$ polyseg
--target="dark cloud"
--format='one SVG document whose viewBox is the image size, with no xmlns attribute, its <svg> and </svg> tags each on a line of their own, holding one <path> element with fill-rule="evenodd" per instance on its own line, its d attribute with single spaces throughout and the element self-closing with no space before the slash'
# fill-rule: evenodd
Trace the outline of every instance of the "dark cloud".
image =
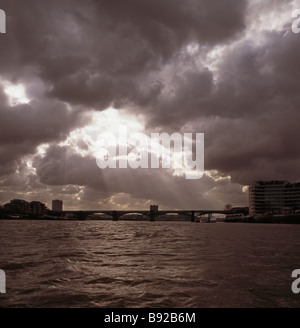
<svg viewBox="0 0 300 328">
<path fill-rule="evenodd" d="M 292 1 L 186 0 L 98 0 L 9 1 L 3 0 L 1 6 L 7 13 L 7 33 L 1 35 L 0 69 L 1 80 L 24 85 L 31 103 L 10 106 L 7 95 L 1 89 L 0 98 L 0 173 L 2 177 L 2 199 L 6 199 L 15 193 L 33 197 L 39 193 L 43 199 L 56 194 L 66 198 L 71 208 L 78 202 L 84 207 L 100 204 L 114 204 L 117 194 L 120 202 L 132 204 L 138 198 L 140 206 L 152 200 L 167 206 L 187 207 L 194 206 L 213 207 L 229 201 L 228 194 L 238 203 L 242 202 L 241 186 L 258 179 L 299 179 L 298 169 L 300 160 L 299 137 L 300 69 L 298 62 L 300 51 L 299 35 L 291 33 L 289 21 L 285 20 L 281 27 L 272 22 L 272 17 L 282 18 L 282 13 L 286 11 L 286 17 L 291 17 Z M 111 106 L 126 111 L 135 118 L 141 115 L 147 132 L 160 131 L 205 132 L 205 169 L 217 172 L 217 177 L 206 176 L 197 182 L 176 177 L 165 170 L 125 170 L 100 171 L 91 155 L 79 156 L 71 146 L 58 146 L 74 129 L 86 126 L 91 110 L 102 111 Z M 51 144 L 43 156 L 35 154 L 40 144 Z M 87 142 L 78 138 L 76 146 L 87 151 Z M 32 170 L 26 169 L 26 161 L 34 159 Z"/>
<path fill-rule="evenodd" d="M 42 1 L 31 0 L 25 3 L 21 1 L 4 1 L 3 7 L 8 12 L 8 27 L 9 33 L 2 41 L 5 51 L 1 52 L 0 61 L 4 64 L 3 73 L 19 79 L 19 68 L 33 67 L 34 71 L 47 83 L 49 94 L 62 100 L 72 103 L 96 106 L 100 109 L 104 109 L 110 104 L 117 104 L 129 102 L 145 105 L 150 96 L 140 91 L 139 84 L 151 71 L 160 70 L 162 65 L 172 59 L 182 47 L 192 41 L 197 41 L 204 45 L 211 45 L 224 42 L 234 37 L 244 29 L 244 15 L 247 1 L 228 0 L 225 4 L 219 1 L 172 1 L 168 0 L 152 1 L 97 1 Z"/>
<path fill-rule="evenodd" d="M 258 47 L 253 44 L 250 48 L 248 43 L 239 45 L 226 55 L 220 68 L 221 72 L 229 69 L 230 74 L 224 73 L 222 80 L 210 102 L 211 116 L 217 118 L 212 125 L 203 126 L 206 133 L 207 147 L 206 160 L 207 168 L 212 168 L 231 174 L 234 180 L 240 183 L 248 184 L 257 179 L 284 179 L 297 180 L 299 176 L 298 169 L 300 157 L 300 150 L 298 141 L 300 137 L 298 126 L 299 118 L 299 106 L 300 100 L 298 91 L 300 87 L 299 80 L 299 68 L 296 64 L 300 49 L 297 38 L 291 32 L 283 37 L 283 33 L 271 33 L 266 35 L 264 44 Z M 204 113 L 204 117 L 210 116 L 209 111 Z M 228 92 L 223 91 L 224 87 Z"/>
<path fill-rule="evenodd" d="M 17 166 L 17 162 L 21 160 L 22 156 L 33 154 L 36 152 L 38 146 L 44 143 L 55 141 L 58 142 L 64 140 L 70 131 L 79 124 L 80 120 L 77 112 L 68 110 L 65 104 L 54 100 L 44 99 L 35 100 L 28 104 L 21 104 L 12 107 L 8 105 L 8 101 L 6 96 L 3 92 L 0 96 L 1 100 L 0 109 L 0 120 L 1 124 L 0 133 L 0 159 L 1 169 L 0 174 L 15 170 Z"/>
</svg>

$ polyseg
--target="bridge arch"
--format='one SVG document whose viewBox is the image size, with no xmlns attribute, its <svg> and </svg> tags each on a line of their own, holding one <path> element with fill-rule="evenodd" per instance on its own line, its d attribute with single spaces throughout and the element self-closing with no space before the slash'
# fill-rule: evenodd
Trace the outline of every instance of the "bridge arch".
<svg viewBox="0 0 300 328">
<path fill-rule="evenodd" d="M 180 213 L 176 213 L 171 211 L 170 212 L 167 211 L 161 212 L 156 213 L 156 219 L 158 219 L 164 217 L 166 219 L 170 218 L 170 221 L 176 221 L 176 216 L 178 219 L 178 221 L 181 219 L 179 218 L 183 216 L 186 217 L 188 221 L 189 220 L 191 219 L 191 213 L 185 212 Z"/>
<path fill-rule="evenodd" d="M 118 220 L 119 219 L 123 218 L 122 219 L 130 221 L 129 220 L 135 221 L 135 220 L 137 221 L 143 219 L 145 219 L 145 215 L 143 213 L 135 212 L 129 212 L 127 213 L 122 213 L 118 216 Z"/>
<path fill-rule="evenodd" d="M 96 215 L 100 217 L 100 218 L 103 217 L 103 218 L 108 217 L 112 219 L 113 219 L 113 217 L 112 213 L 102 212 L 96 212 L 91 215 Z"/>
</svg>

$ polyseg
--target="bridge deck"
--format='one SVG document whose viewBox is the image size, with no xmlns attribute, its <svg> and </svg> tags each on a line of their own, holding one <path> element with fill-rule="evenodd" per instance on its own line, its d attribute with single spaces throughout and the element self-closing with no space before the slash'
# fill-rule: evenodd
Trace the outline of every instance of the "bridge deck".
<svg viewBox="0 0 300 328">
<path fill-rule="evenodd" d="M 144 214 L 146 215 L 150 213 L 150 210 L 79 210 L 71 211 L 65 210 L 61 213 L 68 214 L 80 214 L 78 213 L 85 214 L 107 214 L 111 215 L 113 213 L 124 214 L 122 215 L 129 214 Z M 226 214 L 230 213 L 230 212 L 222 210 L 159 210 L 154 214 L 189 214 L 193 213 L 198 214 Z"/>
</svg>

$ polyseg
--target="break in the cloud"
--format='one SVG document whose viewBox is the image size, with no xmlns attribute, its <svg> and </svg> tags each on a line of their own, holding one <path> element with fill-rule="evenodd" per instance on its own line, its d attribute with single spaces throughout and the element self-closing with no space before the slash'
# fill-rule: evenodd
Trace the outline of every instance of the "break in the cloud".
<svg viewBox="0 0 300 328">
<path fill-rule="evenodd" d="M 300 70 L 297 64 L 300 53 L 300 36 L 291 32 L 292 12 L 300 4 L 296 1 L 258 0 L 158 0 L 86 0 L 37 1 L 5 0 L 0 4 L 7 14 L 7 33 L 0 36 L 0 201 L 5 202 L 12 198 L 38 199 L 48 203 L 54 198 L 63 198 L 68 208 L 147 208 L 152 201 L 165 207 L 188 208 L 194 207 L 219 208 L 226 204 L 247 205 L 247 195 L 242 192 L 244 186 L 258 179 L 298 179 L 300 152 L 298 140 Z M 119 124 L 126 124 L 133 132 L 205 132 L 205 176 L 199 180 L 188 180 L 165 169 L 147 170 L 99 170 L 95 158 L 95 141 L 99 133 L 116 129 Z"/>
</svg>

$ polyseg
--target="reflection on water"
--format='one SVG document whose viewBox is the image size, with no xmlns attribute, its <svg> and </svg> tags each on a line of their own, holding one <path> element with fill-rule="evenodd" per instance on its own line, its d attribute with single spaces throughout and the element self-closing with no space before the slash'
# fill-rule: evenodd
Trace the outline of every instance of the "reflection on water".
<svg viewBox="0 0 300 328">
<path fill-rule="evenodd" d="M 218 224 L 199 224 L 187 222 L 134 222 L 88 221 L 84 222 L 18 221 L 0 221 L 1 252 L 0 257 L 0 269 L 5 270 L 7 281 L 7 294 L 0 294 L 0 307 L 184 307 L 188 308 L 209 307 L 299 307 L 300 303 L 299 295 L 294 295 L 291 290 L 291 274 L 294 269 L 300 268 L 300 226 L 285 225 Z"/>
</svg>

